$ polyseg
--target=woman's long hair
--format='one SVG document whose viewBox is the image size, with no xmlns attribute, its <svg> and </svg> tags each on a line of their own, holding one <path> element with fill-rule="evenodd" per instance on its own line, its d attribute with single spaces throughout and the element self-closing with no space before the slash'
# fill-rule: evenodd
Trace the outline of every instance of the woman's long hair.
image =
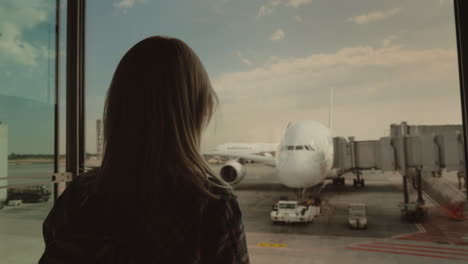
<svg viewBox="0 0 468 264">
<path fill-rule="evenodd" d="M 208 197 L 216 197 L 207 189 L 208 178 L 213 178 L 221 187 L 230 188 L 223 180 L 212 171 L 200 152 L 201 131 L 207 126 L 217 102 L 217 98 L 203 64 L 191 48 L 182 41 L 174 38 L 154 36 L 140 41 L 127 52 L 121 60 L 114 74 L 106 99 L 104 115 L 104 152 L 101 166 L 98 172 L 96 189 L 99 193 L 108 197 L 115 203 L 130 201 L 147 204 L 159 199 L 172 186 L 178 186 L 181 193 L 173 193 L 172 196 L 188 195 L 181 190 L 189 190 L 204 194 Z"/>
</svg>

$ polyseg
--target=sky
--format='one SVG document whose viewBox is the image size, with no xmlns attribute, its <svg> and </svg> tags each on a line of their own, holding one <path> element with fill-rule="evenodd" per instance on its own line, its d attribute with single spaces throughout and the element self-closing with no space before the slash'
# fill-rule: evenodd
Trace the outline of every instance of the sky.
<svg viewBox="0 0 468 264">
<path fill-rule="evenodd" d="M 86 50 L 87 152 L 96 151 L 96 119 L 101 118 L 105 95 L 116 66 L 126 51 L 139 40 L 152 35 L 164 35 L 180 38 L 193 48 L 205 65 L 221 102 L 203 138 L 202 151 L 225 142 L 278 142 L 284 129 L 290 121 L 312 119 L 328 125 L 330 90 L 334 90 L 332 131 L 334 136 L 353 136 L 358 140 L 377 139 L 388 134 L 390 124 L 405 121 L 411 124 L 460 124 L 461 120 L 457 56 L 452 1 L 444 0 L 349 0 L 175 0 L 171 1 L 131 0 L 88 1 L 86 13 Z M 50 64 L 52 58 L 49 29 L 54 22 L 54 9 L 47 0 L 35 0 L 21 1 L 7 0 L 0 2 L 0 96 L 14 96 L 44 104 L 50 103 Z M 32 140 L 17 137 L 15 148 L 37 152 L 46 151 Z"/>
</svg>

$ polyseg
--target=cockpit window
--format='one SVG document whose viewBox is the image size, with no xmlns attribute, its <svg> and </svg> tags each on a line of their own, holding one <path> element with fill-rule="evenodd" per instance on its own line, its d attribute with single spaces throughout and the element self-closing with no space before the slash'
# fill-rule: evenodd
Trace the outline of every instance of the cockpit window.
<svg viewBox="0 0 468 264">
<path fill-rule="evenodd" d="M 284 146 L 280 149 L 285 150 L 290 150 L 288 151 L 296 150 L 300 150 L 315 151 L 315 149 L 310 145 L 286 145 L 288 146 Z"/>
</svg>

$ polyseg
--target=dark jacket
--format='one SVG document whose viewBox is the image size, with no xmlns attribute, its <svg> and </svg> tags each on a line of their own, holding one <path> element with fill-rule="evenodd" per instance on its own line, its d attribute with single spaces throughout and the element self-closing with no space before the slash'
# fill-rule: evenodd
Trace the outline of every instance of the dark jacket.
<svg viewBox="0 0 468 264">
<path fill-rule="evenodd" d="M 38 264 L 87 263 L 105 264 L 174 263 L 229 263 L 240 264 L 249 263 L 249 259 L 241 213 L 236 197 L 231 191 L 212 186 L 210 190 L 222 198 L 218 199 L 207 199 L 206 203 L 194 202 L 198 199 L 181 200 L 177 199 L 179 190 L 175 189 L 173 195 L 161 203 L 168 206 L 154 210 L 153 216 L 142 217 L 137 203 L 133 206 L 134 210 L 128 209 L 121 212 L 117 211 L 118 206 L 114 206 L 97 195 L 90 196 L 85 194 L 87 188 L 95 183 L 96 175 L 92 172 L 77 177 L 57 200 L 43 224 L 43 232 L 46 248 Z"/>
</svg>

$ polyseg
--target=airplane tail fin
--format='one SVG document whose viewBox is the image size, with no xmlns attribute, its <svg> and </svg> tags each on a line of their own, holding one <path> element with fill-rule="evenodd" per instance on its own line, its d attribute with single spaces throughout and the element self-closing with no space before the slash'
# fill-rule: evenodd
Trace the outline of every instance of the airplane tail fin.
<svg viewBox="0 0 468 264">
<path fill-rule="evenodd" d="M 329 118 L 328 125 L 331 130 L 332 128 L 333 112 L 333 86 L 330 90 L 330 96 L 329 113 Z"/>
</svg>

